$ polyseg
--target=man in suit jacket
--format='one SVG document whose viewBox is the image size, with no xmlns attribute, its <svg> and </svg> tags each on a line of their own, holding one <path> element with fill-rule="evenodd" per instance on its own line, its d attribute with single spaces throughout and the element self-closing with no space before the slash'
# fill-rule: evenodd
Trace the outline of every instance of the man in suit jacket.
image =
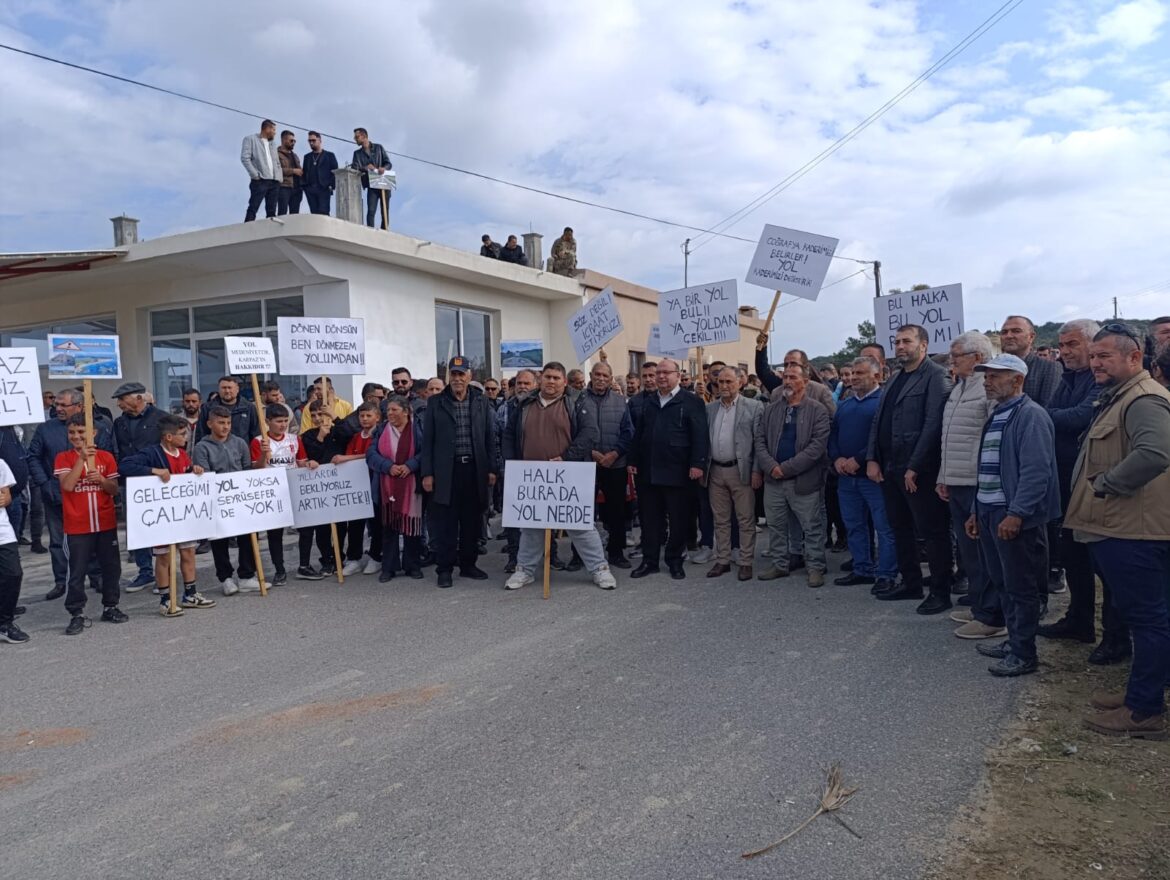
<svg viewBox="0 0 1170 880">
<path fill-rule="evenodd" d="M 311 150 L 305 154 L 302 161 L 303 171 L 303 189 L 311 214 L 330 215 L 330 203 L 335 184 L 334 173 L 339 166 L 334 153 L 323 149 L 322 138 L 319 132 L 308 131 L 308 142 Z"/>
<path fill-rule="evenodd" d="M 638 480 L 642 539 L 643 561 L 630 575 L 639 578 L 659 571 L 659 554 L 663 544 L 662 523 L 664 512 L 669 531 L 665 549 L 665 561 L 673 579 L 684 579 L 683 556 L 689 521 L 695 515 L 693 483 L 703 477 L 709 458 L 709 440 L 706 415 L 702 400 L 681 390 L 679 364 L 667 357 L 657 363 L 656 370 L 657 395 L 646 400 L 636 427 L 634 442 L 630 452 L 630 471 Z"/>
<path fill-rule="evenodd" d="M 895 335 L 895 356 L 901 369 L 894 373 L 883 391 L 871 429 L 867 452 L 867 477 L 881 484 L 889 523 L 894 532 L 901 586 L 875 594 L 882 600 L 922 599 L 923 584 L 916 537 L 921 537 L 925 543 L 931 578 L 931 595 L 916 608 L 919 614 L 937 614 L 951 608 L 950 592 L 953 575 L 953 556 L 946 505 L 935 492 L 941 461 L 941 431 L 943 412 L 952 385 L 943 368 L 927 357 L 928 333 L 919 325 L 903 325 Z"/>
<path fill-rule="evenodd" d="M 714 522 L 716 562 L 707 573 L 707 577 L 718 577 L 730 571 L 731 545 L 731 519 L 733 510 L 738 524 L 740 549 L 738 579 L 743 581 L 752 579 L 756 536 L 755 491 L 762 486 L 763 475 L 755 461 L 755 438 L 760 429 L 764 405 L 739 394 L 739 376 L 733 367 L 724 367 L 717 375 L 716 384 L 719 399 L 707 404 L 707 417 L 710 428 L 711 456 L 707 477 L 707 486 Z"/>
<path fill-rule="evenodd" d="M 244 222 L 254 221 L 261 202 L 265 205 L 266 217 L 271 218 L 276 216 L 280 184 L 283 176 L 275 140 L 276 126 L 274 122 L 266 119 L 262 123 L 259 133 L 245 136 L 242 143 L 240 161 L 250 177 L 250 194 Z"/>
<path fill-rule="evenodd" d="M 772 580 L 789 575 L 789 552 L 789 531 L 789 515 L 797 519 L 803 532 L 803 554 L 808 570 L 808 586 L 823 587 L 827 568 L 823 487 L 828 465 L 827 448 L 831 424 L 830 414 L 823 404 L 807 395 L 809 381 L 806 368 L 797 362 L 785 367 L 782 393 L 774 394 L 763 416 L 760 430 L 756 434 L 756 462 L 764 476 L 764 506 L 770 538 L 769 552 L 773 562 L 757 576 L 762 580 Z"/>
</svg>

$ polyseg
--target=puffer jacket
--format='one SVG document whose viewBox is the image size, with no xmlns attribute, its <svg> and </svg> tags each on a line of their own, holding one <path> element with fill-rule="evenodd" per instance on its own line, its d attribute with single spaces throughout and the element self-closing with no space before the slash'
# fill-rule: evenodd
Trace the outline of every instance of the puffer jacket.
<svg viewBox="0 0 1170 880">
<path fill-rule="evenodd" d="M 937 482 L 950 486 L 975 486 L 978 482 L 978 462 L 983 428 L 996 403 L 987 398 L 984 386 L 984 374 L 977 372 L 955 384 L 944 406 L 942 425 L 941 466 Z"/>
</svg>

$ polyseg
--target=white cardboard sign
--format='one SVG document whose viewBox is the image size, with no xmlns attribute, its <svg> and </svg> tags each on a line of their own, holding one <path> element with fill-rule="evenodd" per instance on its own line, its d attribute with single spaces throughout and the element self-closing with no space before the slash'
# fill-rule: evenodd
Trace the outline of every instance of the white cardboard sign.
<svg viewBox="0 0 1170 880">
<path fill-rule="evenodd" d="M 733 342 L 739 339 L 737 284 L 734 279 L 661 293 L 659 303 L 661 344 L 675 350 Z"/>
<path fill-rule="evenodd" d="M 264 337 L 230 337 L 225 337 L 225 351 L 229 372 L 236 374 L 254 374 L 277 373 L 277 367 L 271 339 Z"/>
<path fill-rule="evenodd" d="M 44 421 L 44 409 L 36 348 L 0 348 L 0 426 L 28 424 Z"/>
<path fill-rule="evenodd" d="M 589 357 L 622 332 L 623 326 L 612 288 L 608 286 L 568 319 L 568 327 L 577 358 L 578 363 L 582 363 Z"/>
<path fill-rule="evenodd" d="M 963 294 L 961 283 L 933 288 L 892 294 L 874 299 L 876 339 L 886 347 L 887 352 L 892 352 L 897 329 L 901 326 L 911 324 L 922 326 L 929 335 L 928 354 L 948 353 L 952 342 L 964 332 Z"/>
<path fill-rule="evenodd" d="M 206 473 L 201 475 L 183 474 L 172 475 L 165 484 L 158 476 L 129 477 L 126 484 L 127 549 L 134 549 L 183 543 L 216 537 L 216 474 Z"/>
<path fill-rule="evenodd" d="M 503 527 L 581 530 L 594 528 L 594 512 L 596 465 L 591 462 L 553 462 L 510 460 L 505 465 Z"/>
<path fill-rule="evenodd" d="M 285 375 L 364 375 L 366 371 L 364 322 L 363 318 L 279 317 L 278 325 L 279 372 Z"/>
<path fill-rule="evenodd" d="M 838 239 L 767 224 L 763 231 L 746 278 L 748 283 L 790 294 L 794 296 L 816 301 L 838 243 Z"/>
<path fill-rule="evenodd" d="M 668 350 L 664 345 L 660 333 L 660 324 L 656 323 L 651 325 L 645 351 L 648 356 L 670 357 L 676 360 L 685 360 L 689 355 L 689 349 L 685 348 L 678 350 Z"/>
<path fill-rule="evenodd" d="M 287 468 L 274 467 L 255 470 L 216 474 L 217 514 L 215 524 L 215 538 L 225 538 L 293 526 L 294 520 L 290 495 Z"/>
<path fill-rule="evenodd" d="M 339 465 L 322 465 L 316 469 L 302 468 L 290 469 L 290 495 L 293 508 L 294 525 L 299 529 L 303 528 L 370 518 L 374 515 L 371 489 L 370 472 L 365 460 L 356 460 Z"/>
</svg>

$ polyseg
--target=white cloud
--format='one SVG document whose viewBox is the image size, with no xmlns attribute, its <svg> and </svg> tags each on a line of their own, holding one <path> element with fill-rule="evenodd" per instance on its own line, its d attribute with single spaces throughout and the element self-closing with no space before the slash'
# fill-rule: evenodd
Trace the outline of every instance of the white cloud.
<svg viewBox="0 0 1170 880">
<path fill-rule="evenodd" d="M 315 47 L 317 42 L 316 37 L 303 21 L 294 19 L 279 19 L 255 34 L 254 41 L 257 46 L 277 58 L 287 59 L 293 54 L 306 51 Z"/>
<path fill-rule="evenodd" d="M 1148 44 L 1158 39 L 1160 27 L 1166 22 L 1168 15 L 1166 5 L 1156 0 L 1133 0 L 1115 7 L 1100 17 L 1097 23 L 1097 34 L 1101 39 L 1116 43 L 1126 48 L 1134 48 Z"/>
<path fill-rule="evenodd" d="M 1110 93 L 1101 89 L 1082 86 L 1057 89 L 1027 101 L 1023 105 L 1026 112 L 1033 116 L 1056 116 L 1069 119 L 1079 119 L 1104 105 L 1111 97 Z"/>
</svg>

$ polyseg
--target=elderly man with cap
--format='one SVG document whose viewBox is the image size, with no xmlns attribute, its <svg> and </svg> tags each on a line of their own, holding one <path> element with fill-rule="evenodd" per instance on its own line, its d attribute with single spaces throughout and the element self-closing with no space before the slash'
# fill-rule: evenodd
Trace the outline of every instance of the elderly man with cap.
<svg viewBox="0 0 1170 880">
<path fill-rule="evenodd" d="M 113 429 L 116 452 L 119 463 L 127 456 L 141 452 L 160 443 L 158 422 L 166 414 L 147 401 L 147 389 L 140 382 L 126 382 L 116 388 L 112 396 L 122 414 L 114 420 Z M 155 583 L 154 564 L 150 547 L 132 551 L 139 570 L 138 575 L 121 587 L 126 592 L 136 592 Z"/>
<path fill-rule="evenodd" d="M 461 576 L 477 580 L 487 579 L 488 575 L 476 566 L 477 548 L 482 526 L 482 515 L 490 503 L 490 491 L 498 475 L 497 444 L 493 412 L 483 392 L 470 386 L 471 368 L 467 357 L 455 356 L 448 363 L 448 385 L 431 397 L 425 410 L 421 463 L 422 488 L 429 498 L 429 533 L 436 558 L 437 585 L 441 588 L 450 588 L 457 558 Z"/>
<path fill-rule="evenodd" d="M 982 432 L 978 466 L 978 481 L 974 504 L 965 527 L 969 537 L 979 540 L 986 579 L 984 607 L 998 606 L 1001 619 L 991 620 L 990 626 L 1006 625 L 1008 640 L 998 644 L 979 643 L 975 648 L 980 654 L 999 661 L 988 668 L 993 676 L 1014 677 L 1037 671 L 1036 636 L 1047 571 L 1047 523 L 1060 514 L 1060 500 L 1055 452 L 1055 433 L 1051 418 L 1043 407 L 1025 395 L 1023 389 L 1028 370 L 1022 358 L 1003 353 L 973 368 L 983 374 L 987 398 L 997 403 Z"/>
</svg>

